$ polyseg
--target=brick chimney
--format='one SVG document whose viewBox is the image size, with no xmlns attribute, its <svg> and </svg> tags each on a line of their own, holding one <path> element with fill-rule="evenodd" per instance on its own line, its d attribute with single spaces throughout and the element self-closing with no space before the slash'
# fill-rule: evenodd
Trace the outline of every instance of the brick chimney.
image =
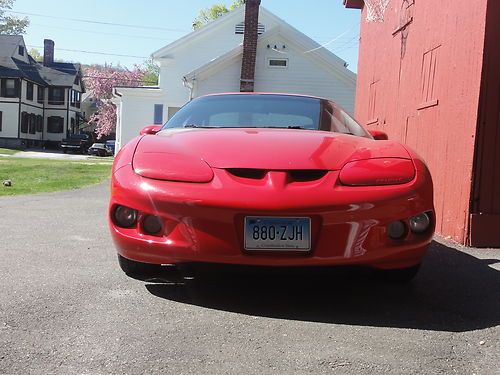
<svg viewBox="0 0 500 375">
<path fill-rule="evenodd" d="M 261 0 L 245 0 L 245 26 L 243 48 L 243 53 L 241 73 L 240 90 L 242 92 L 253 92 L 254 88 L 255 68 L 257 51 L 258 29 L 259 8 L 260 6 Z"/>
<path fill-rule="evenodd" d="M 54 41 L 53 41 L 49 39 L 45 39 L 44 42 L 44 46 L 43 65 L 45 66 L 49 66 L 53 64 L 54 62 L 54 48 L 55 44 Z"/>
</svg>

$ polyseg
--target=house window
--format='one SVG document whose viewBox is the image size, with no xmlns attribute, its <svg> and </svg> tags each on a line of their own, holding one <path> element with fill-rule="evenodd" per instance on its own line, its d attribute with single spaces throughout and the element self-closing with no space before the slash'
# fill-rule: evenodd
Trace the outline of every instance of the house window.
<svg viewBox="0 0 500 375">
<path fill-rule="evenodd" d="M 38 86 L 37 93 L 37 99 L 38 103 L 44 104 L 45 92 L 45 88 L 41 86 Z"/>
<path fill-rule="evenodd" d="M 32 82 L 27 82 L 27 91 L 26 96 L 27 100 L 33 101 L 34 86 Z"/>
<path fill-rule="evenodd" d="M 29 117 L 29 133 L 31 134 L 35 134 L 36 132 L 36 115 L 34 114 L 30 114 Z"/>
<path fill-rule="evenodd" d="M 19 98 L 20 88 L 20 84 L 19 80 L 15 79 L 2 79 L 1 82 L 1 95 L 2 97 L 13 98 Z"/>
<path fill-rule="evenodd" d="M 38 115 L 36 119 L 36 132 L 43 132 L 43 116 L 39 115 Z"/>
<path fill-rule="evenodd" d="M 48 117 L 47 128 L 47 132 L 50 133 L 63 133 L 64 127 L 64 117 L 52 116 Z"/>
<path fill-rule="evenodd" d="M 21 133 L 28 133 L 28 131 L 29 123 L 28 125 L 29 118 L 28 114 L 26 112 L 22 112 L 21 115 Z"/>
<path fill-rule="evenodd" d="M 75 91 L 70 89 L 69 91 L 70 101 L 70 106 L 75 106 Z"/>
<path fill-rule="evenodd" d="M 79 91 L 75 91 L 75 104 L 77 108 L 80 108 L 81 106 L 81 93 Z"/>
<path fill-rule="evenodd" d="M 0 133 L 2 130 L 2 116 L 3 112 L 1 110 L 0 112 Z"/>
<path fill-rule="evenodd" d="M 288 66 L 288 59 L 268 59 L 268 67 L 273 68 L 287 68 Z"/>
<path fill-rule="evenodd" d="M 24 52 L 25 52 L 24 46 L 19 45 L 21 46 L 18 47 L 18 51 L 19 55 L 24 56 Z"/>
<path fill-rule="evenodd" d="M 154 107 L 154 123 L 155 125 L 159 125 L 163 124 L 163 104 L 155 104 Z"/>
<path fill-rule="evenodd" d="M 64 105 L 65 103 L 65 99 L 64 97 L 65 93 L 65 89 L 62 87 L 50 87 L 49 90 L 49 96 L 48 98 L 49 104 L 54 105 Z"/>
</svg>

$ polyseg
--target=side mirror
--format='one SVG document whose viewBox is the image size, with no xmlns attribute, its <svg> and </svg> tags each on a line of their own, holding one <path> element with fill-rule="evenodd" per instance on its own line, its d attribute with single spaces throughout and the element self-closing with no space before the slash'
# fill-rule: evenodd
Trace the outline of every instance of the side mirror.
<svg viewBox="0 0 500 375">
<path fill-rule="evenodd" d="M 373 130 L 368 130 L 368 131 L 372 136 L 375 140 L 387 140 L 389 139 L 387 134 L 384 132 L 379 130 L 371 129 Z"/>
<path fill-rule="evenodd" d="M 150 125 L 143 127 L 140 132 L 140 135 L 154 135 L 160 131 L 162 127 L 162 125 Z"/>
</svg>

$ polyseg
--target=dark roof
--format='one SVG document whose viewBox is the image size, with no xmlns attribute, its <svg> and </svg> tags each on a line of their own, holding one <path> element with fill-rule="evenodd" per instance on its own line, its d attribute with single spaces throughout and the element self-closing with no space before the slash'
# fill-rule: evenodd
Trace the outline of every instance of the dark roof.
<svg viewBox="0 0 500 375">
<path fill-rule="evenodd" d="M 80 64 L 60 62 L 54 62 L 49 66 L 45 66 L 35 61 L 32 57 L 28 55 L 28 62 L 23 61 L 16 58 L 12 57 L 17 49 L 17 46 L 23 42 L 22 36 L 0 35 L 0 77 L 19 78 L 23 78 L 32 81 L 41 85 L 54 86 L 60 86 L 71 87 L 74 83 L 77 76 L 81 77 L 80 68 Z M 84 91 L 83 82 L 81 82 L 83 92 Z"/>
<path fill-rule="evenodd" d="M 36 63 L 34 64 L 26 63 L 22 61 L 12 58 L 17 67 L 22 74 L 22 78 L 25 78 L 36 83 L 43 85 L 47 84 L 47 82 L 41 77 Z"/>
</svg>

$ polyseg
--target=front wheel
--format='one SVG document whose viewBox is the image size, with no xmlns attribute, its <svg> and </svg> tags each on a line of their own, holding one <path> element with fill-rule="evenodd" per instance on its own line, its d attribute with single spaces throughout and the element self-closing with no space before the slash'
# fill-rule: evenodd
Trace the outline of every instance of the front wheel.
<svg viewBox="0 0 500 375">
<path fill-rule="evenodd" d="M 420 268 L 420 264 L 412 267 L 399 269 L 385 270 L 375 270 L 375 277 L 380 280 L 386 282 L 395 283 L 399 283 L 401 284 L 410 282 L 417 274 Z"/>
</svg>

